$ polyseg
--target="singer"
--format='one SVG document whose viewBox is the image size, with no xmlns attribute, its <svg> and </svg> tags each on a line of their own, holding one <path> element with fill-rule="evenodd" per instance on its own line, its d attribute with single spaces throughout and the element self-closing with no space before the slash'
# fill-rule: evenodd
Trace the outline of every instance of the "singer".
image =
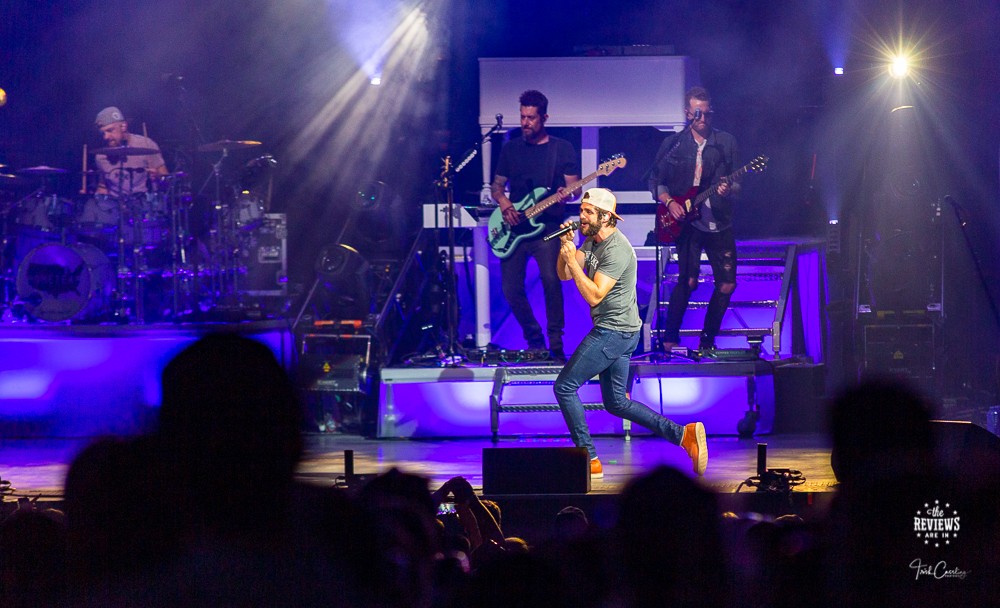
<svg viewBox="0 0 1000 608">
<path fill-rule="evenodd" d="M 579 220 L 584 241 L 577 250 L 571 230 L 561 236 L 557 272 L 562 281 L 572 280 L 590 308 L 594 325 L 558 376 L 554 385 L 554 392 L 575 445 L 587 449 L 591 459 L 590 470 L 592 477 L 603 477 L 603 469 L 590 434 L 578 390 L 586 382 L 598 374 L 604 407 L 609 413 L 640 424 L 661 437 L 684 448 L 691 459 L 695 473 L 702 476 L 707 466 L 708 454 L 704 425 L 700 422 L 682 426 L 660 415 L 645 405 L 630 398 L 626 386 L 631 356 L 638 344 L 642 322 L 638 313 L 636 290 L 637 276 L 637 258 L 631 243 L 617 228 L 617 223 L 624 220 L 616 213 L 616 196 L 605 188 L 592 188 L 582 195 Z"/>
<path fill-rule="evenodd" d="M 555 271 L 559 249 L 557 241 L 543 239 L 541 235 L 557 229 L 566 216 L 565 202 L 576 195 L 565 190 L 566 185 L 578 180 L 580 176 L 579 156 L 570 142 L 548 134 L 545 128 L 549 100 L 538 90 L 527 90 L 519 97 L 521 138 L 511 138 L 501 149 L 490 193 L 498 204 L 506 224 L 516 232 L 520 223 L 526 222 L 523 211 L 537 203 L 533 198 L 535 191 L 565 193 L 565 198 L 536 217 L 545 227 L 541 234 L 521 239 L 510 254 L 500 261 L 502 291 L 530 349 L 545 350 L 547 333 L 549 358 L 558 364 L 565 361 L 563 340 L 565 316 L 562 286 Z M 529 258 L 537 263 L 544 294 L 546 329 L 544 333 L 529 300 L 525 285 Z"/>
<path fill-rule="evenodd" d="M 737 192 L 738 184 L 725 183 L 721 179 L 739 167 L 737 141 L 731 134 L 712 128 L 713 114 L 709 92 L 701 87 L 693 87 L 685 93 L 685 114 L 690 123 L 689 128 L 666 138 L 661 145 L 650 173 L 650 192 L 676 221 L 684 221 L 676 242 L 679 278 L 671 293 L 661 346 L 667 353 L 680 342 L 679 331 L 691 294 L 698 285 L 702 249 L 704 249 L 713 271 L 714 289 L 709 302 L 699 342 L 699 349 L 708 350 L 715 347 L 715 340 L 736 285 L 736 247 L 732 224 L 732 195 Z M 682 201 L 674 200 L 696 188 L 702 190 L 719 182 L 718 194 L 707 199 L 696 217 L 686 218 Z"/>
</svg>

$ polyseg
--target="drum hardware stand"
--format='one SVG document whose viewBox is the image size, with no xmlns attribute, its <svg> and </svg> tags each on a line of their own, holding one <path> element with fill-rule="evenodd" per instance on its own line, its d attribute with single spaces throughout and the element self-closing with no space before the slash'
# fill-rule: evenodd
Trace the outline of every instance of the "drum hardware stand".
<svg viewBox="0 0 1000 608">
<path fill-rule="evenodd" d="M 129 266 L 126 254 L 126 229 L 128 221 L 132 214 L 129 205 L 130 198 L 126 195 L 124 176 L 128 174 L 128 192 L 130 196 L 134 188 L 134 176 L 137 169 L 124 167 L 128 155 L 122 154 L 119 161 L 119 171 L 117 183 L 117 198 L 119 210 L 117 277 L 117 298 L 115 298 L 115 309 L 111 312 L 119 323 L 127 323 L 130 316 L 129 311 L 125 304 L 129 278 L 135 279 L 132 292 L 135 317 L 141 323 L 143 318 L 139 313 L 141 298 L 139 281 L 133 268 Z M 132 264 L 136 263 L 135 246 L 135 236 L 133 232 Z"/>
<path fill-rule="evenodd" d="M 209 184 L 214 181 L 215 197 L 213 203 L 216 228 L 210 231 L 210 291 L 213 297 L 217 302 L 223 291 L 223 287 L 221 278 L 225 263 L 224 259 L 220 262 L 217 257 L 222 248 L 220 231 L 223 225 L 222 185 L 221 181 L 223 164 L 229 153 L 228 148 L 223 147 L 217 161 L 212 164 L 212 171 L 199 190 L 199 194 L 203 194 Z"/>
<path fill-rule="evenodd" d="M 213 165 L 213 171 L 203 184 L 199 192 L 203 192 L 210 182 L 214 180 L 215 190 L 214 212 L 216 228 L 210 231 L 210 257 L 212 261 L 211 284 L 211 291 L 215 300 L 214 304 L 219 305 L 222 299 L 231 296 L 235 298 L 238 292 L 239 280 L 239 245 L 234 237 L 235 231 L 235 211 L 223 200 L 222 167 L 229 154 L 229 146 L 221 146 L 220 157 Z M 235 145 L 241 142 L 231 142 Z"/>
<path fill-rule="evenodd" d="M 14 205 L 4 207 L 0 221 L 1 230 L 0 235 L 0 274 L 0 280 L 3 286 L 0 295 L 0 309 L 2 309 L 2 321 L 8 320 L 8 314 L 14 302 L 16 291 L 16 286 L 12 280 L 13 264 L 15 256 L 8 256 L 8 249 L 12 243 L 9 237 L 9 217 Z"/>
<path fill-rule="evenodd" d="M 171 256 L 172 314 L 176 321 L 187 311 L 181 311 L 181 291 L 182 285 L 189 296 L 192 280 L 192 272 L 189 266 L 187 251 L 187 242 L 189 230 L 189 220 L 187 209 L 183 208 L 177 180 L 173 179 L 167 191 L 167 202 L 170 216 Z"/>
</svg>

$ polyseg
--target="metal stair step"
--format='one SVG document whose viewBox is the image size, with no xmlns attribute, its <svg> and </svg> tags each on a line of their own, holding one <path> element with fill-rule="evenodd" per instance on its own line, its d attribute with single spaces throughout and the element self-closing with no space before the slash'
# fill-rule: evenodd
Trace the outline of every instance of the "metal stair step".
<svg viewBox="0 0 1000 608">
<path fill-rule="evenodd" d="M 769 336 L 772 334 L 772 330 L 768 328 L 721 328 L 718 334 L 720 336 L 737 336 L 760 337 Z M 682 336 L 700 336 L 702 330 L 698 329 L 680 329 L 678 333 Z M 650 332 L 655 335 L 661 335 L 664 330 L 657 328 L 651 328 Z"/>
<path fill-rule="evenodd" d="M 499 413 L 552 412 L 559 412 L 561 408 L 556 404 L 500 404 L 496 410 Z M 601 411 L 605 409 L 603 403 L 584 403 L 583 408 L 587 411 Z"/>
<path fill-rule="evenodd" d="M 757 309 L 775 308 L 779 305 L 777 300 L 754 300 L 752 301 L 730 301 L 728 308 L 732 309 L 759 308 Z M 690 301 L 687 308 L 702 309 L 708 307 L 708 301 Z M 668 309 L 668 302 L 661 304 L 660 309 L 664 311 Z"/>
</svg>

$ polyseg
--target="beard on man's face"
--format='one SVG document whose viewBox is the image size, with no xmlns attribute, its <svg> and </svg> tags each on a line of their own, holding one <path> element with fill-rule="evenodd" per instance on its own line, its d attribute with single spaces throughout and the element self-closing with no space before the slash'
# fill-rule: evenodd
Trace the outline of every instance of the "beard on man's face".
<svg viewBox="0 0 1000 608">
<path fill-rule="evenodd" d="M 583 223 L 581 229 L 582 234 L 587 237 L 596 236 L 599 232 L 601 227 L 599 223 Z M 595 220 L 598 222 L 600 220 Z"/>
</svg>

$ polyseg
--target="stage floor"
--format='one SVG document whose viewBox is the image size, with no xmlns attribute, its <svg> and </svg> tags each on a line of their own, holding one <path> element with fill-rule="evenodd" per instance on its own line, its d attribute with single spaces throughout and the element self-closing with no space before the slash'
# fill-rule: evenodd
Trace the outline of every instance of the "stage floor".
<svg viewBox="0 0 1000 608">
<path fill-rule="evenodd" d="M 466 477 L 478 491 L 482 486 L 482 449 L 492 447 L 573 447 L 568 437 L 502 437 L 496 445 L 487 439 L 417 440 L 413 439 L 375 440 L 347 434 L 307 434 L 305 438 L 306 452 L 297 473 L 300 480 L 322 485 L 335 485 L 344 474 L 344 450 L 353 450 L 355 474 L 382 473 L 394 467 L 429 478 L 434 489 L 455 475 Z M 710 437 L 708 441 L 710 458 L 707 473 L 699 482 L 712 491 L 721 494 L 734 493 L 742 481 L 756 474 L 758 443 L 767 443 L 767 461 L 769 468 L 798 469 L 805 477 L 805 483 L 795 488 L 794 492 L 831 493 L 836 482 L 829 461 L 830 450 L 826 437 L 815 434 L 778 434 L 760 438 Z M 44 500 L 61 500 L 66 469 L 76 453 L 89 443 L 90 439 L 7 439 L 0 450 L 0 476 L 16 489 L 15 495 Z M 634 437 L 628 441 L 619 436 L 598 437 L 594 439 L 605 470 L 603 479 L 593 479 L 591 495 L 617 495 L 630 479 L 660 465 L 675 467 L 693 476 L 690 461 L 680 448 L 653 436 Z M 753 492 L 752 488 L 743 487 L 742 492 Z"/>
</svg>

